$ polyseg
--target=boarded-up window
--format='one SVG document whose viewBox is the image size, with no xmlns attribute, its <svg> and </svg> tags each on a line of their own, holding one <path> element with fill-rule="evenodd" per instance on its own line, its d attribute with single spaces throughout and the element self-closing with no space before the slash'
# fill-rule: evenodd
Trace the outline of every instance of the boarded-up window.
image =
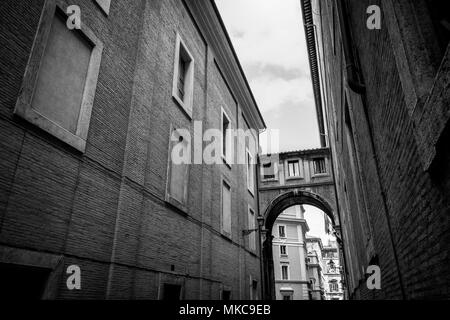
<svg viewBox="0 0 450 320">
<path fill-rule="evenodd" d="M 226 235 L 231 236 L 231 189 L 229 185 L 224 181 L 222 187 L 222 230 Z"/>
<path fill-rule="evenodd" d="M 186 205 L 187 201 L 187 192 L 188 172 L 189 164 L 184 160 L 189 153 L 189 143 L 187 139 L 180 135 L 177 131 L 173 131 L 171 136 L 177 139 L 171 142 L 170 162 L 169 179 L 169 183 L 168 192 L 171 200 L 175 200 L 182 205 Z"/>
<path fill-rule="evenodd" d="M 33 109 L 45 117 L 72 133 L 76 135 L 86 81 L 92 50 L 92 46 L 79 32 L 69 30 L 66 26 L 64 21 L 57 14 L 53 20 L 49 36 L 40 67 L 34 94 L 31 105 Z"/>
</svg>

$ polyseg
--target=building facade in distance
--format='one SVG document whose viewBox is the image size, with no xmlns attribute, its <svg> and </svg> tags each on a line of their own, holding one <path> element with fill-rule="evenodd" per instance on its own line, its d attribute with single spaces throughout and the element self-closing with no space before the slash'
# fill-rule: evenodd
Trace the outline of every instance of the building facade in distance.
<svg viewBox="0 0 450 320">
<path fill-rule="evenodd" d="M 306 237 L 307 251 L 307 259 L 306 264 L 307 264 L 309 284 L 310 298 L 312 300 L 325 300 L 325 285 L 324 268 L 322 256 L 323 246 L 322 241 L 320 238 L 309 236 Z"/>
<path fill-rule="evenodd" d="M 252 134 L 231 144 L 227 129 L 254 129 L 256 133 L 265 126 L 214 2 L 207 0 L 168 1 L 84 0 L 51 0 L 29 1 L 4 0 L 0 8 L 2 57 L 0 77 L 0 279 L 2 292 L 10 297 L 60 299 L 253 299 L 261 297 L 260 248 L 256 232 L 242 233 L 255 228 L 258 211 L 256 169 L 249 160 L 256 158 L 258 134 Z M 220 131 L 220 163 L 212 165 L 204 163 L 174 162 L 171 154 L 194 154 L 209 144 L 201 139 L 208 128 Z M 75 9 L 80 9 L 81 19 L 80 29 L 67 22 Z"/>
<path fill-rule="evenodd" d="M 322 256 L 324 283 L 325 294 L 326 300 L 344 300 L 344 291 L 342 278 L 341 274 L 342 270 L 340 260 L 337 243 L 334 241 L 329 240 L 327 244 L 324 247 L 323 245 Z"/>
<path fill-rule="evenodd" d="M 279 215 L 274 225 L 274 237 L 273 242 L 275 281 L 276 300 L 309 300 L 308 289 L 308 271 L 306 267 L 306 260 L 307 256 L 306 245 L 306 234 L 309 230 L 308 225 L 304 217 L 304 208 L 301 206 L 295 206 L 287 209 Z"/>
</svg>

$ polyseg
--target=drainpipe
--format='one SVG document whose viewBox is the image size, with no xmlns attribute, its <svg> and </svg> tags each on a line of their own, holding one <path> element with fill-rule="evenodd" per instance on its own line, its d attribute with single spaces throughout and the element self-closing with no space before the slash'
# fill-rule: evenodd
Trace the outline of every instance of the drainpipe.
<svg viewBox="0 0 450 320">
<path fill-rule="evenodd" d="M 262 232 L 261 227 L 262 229 L 261 225 L 258 219 L 258 232 L 259 242 L 260 266 L 261 288 L 261 299 L 265 301 L 265 280 L 264 275 L 263 248 L 263 244 L 261 240 Z M 258 153 L 257 157 L 256 174 L 256 180 L 257 192 L 256 190 L 257 206 L 258 218 L 262 217 L 263 219 L 265 218 L 261 216 L 260 207 L 260 199 L 259 195 L 260 181 L 260 157 Z M 259 132 L 259 135 L 263 133 L 266 129 L 264 129 Z M 258 143 L 259 141 L 259 136 L 258 137 Z"/>
</svg>

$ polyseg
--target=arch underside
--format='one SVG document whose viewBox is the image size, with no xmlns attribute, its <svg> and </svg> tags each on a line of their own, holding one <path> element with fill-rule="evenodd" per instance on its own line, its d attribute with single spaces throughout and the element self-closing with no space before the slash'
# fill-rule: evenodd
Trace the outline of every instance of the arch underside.
<svg viewBox="0 0 450 320">
<path fill-rule="evenodd" d="M 334 211 L 327 201 L 320 196 L 314 193 L 306 191 L 300 190 L 294 190 L 282 194 L 277 197 L 271 201 L 264 214 L 265 222 L 265 226 L 266 230 L 271 230 L 275 221 L 279 215 L 286 209 L 295 205 L 311 205 L 316 207 L 321 210 L 331 218 L 334 227 L 337 221 Z"/>
</svg>

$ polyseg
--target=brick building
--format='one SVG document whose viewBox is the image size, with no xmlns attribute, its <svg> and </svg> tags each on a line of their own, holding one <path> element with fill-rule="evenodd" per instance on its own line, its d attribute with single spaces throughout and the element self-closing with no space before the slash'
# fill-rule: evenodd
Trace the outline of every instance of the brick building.
<svg viewBox="0 0 450 320">
<path fill-rule="evenodd" d="M 348 290 L 351 298 L 370 299 L 395 299 L 448 298 L 450 285 L 449 259 L 450 243 L 449 203 L 450 195 L 450 150 L 449 51 L 448 47 L 450 14 L 449 1 L 419 0 L 415 1 L 403 0 L 301 0 L 322 144 L 331 147 L 336 182 L 339 213 L 345 252 Z M 366 271 L 368 265 L 379 265 L 381 272 L 381 290 L 368 290 L 366 284 Z"/>
<path fill-rule="evenodd" d="M 242 229 L 255 229 L 258 207 L 254 165 L 235 164 L 238 157 L 255 158 L 258 136 L 254 135 L 222 150 L 225 161 L 217 165 L 198 164 L 178 165 L 171 160 L 174 129 L 185 128 L 192 137 L 195 130 L 202 135 L 208 128 L 264 130 L 265 126 L 214 2 L 209 0 L 166 1 L 86 0 L 51 0 L 29 1 L 4 0 L 0 6 L 1 71 L 0 78 L 0 278 L 2 294 L 49 298 L 76 299 L 160 299 L 164 298 L 205 299 L 250 299 L 259 297 L 261 288 L 259 249 L 255 233 L 245 234 Z M 80 267 L 81 289 L 70 290 L 66 284 L 68 266 Z M 190 144 L 186 136 L 175 136 L 176 142 L 183 142 L 183 151 L 202 149 L 208 144 L 200 139 Z M 69 29 L 65 22 L 80 8 L 81 29 Z"/>
</svg>

